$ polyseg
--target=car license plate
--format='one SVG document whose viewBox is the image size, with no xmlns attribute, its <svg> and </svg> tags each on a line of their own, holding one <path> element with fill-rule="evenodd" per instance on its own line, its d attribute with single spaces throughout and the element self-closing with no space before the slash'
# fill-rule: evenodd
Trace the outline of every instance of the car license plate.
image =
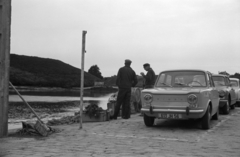
<svg viewBox="0 0 240 157">
<path fill-rule="evenodd" d="M 182 117 L 182 115 L 180 114 L 170 114 L 160 113 L 159 116 L 159 118 L 164 119 L 181 119 Z"/>
</svg>

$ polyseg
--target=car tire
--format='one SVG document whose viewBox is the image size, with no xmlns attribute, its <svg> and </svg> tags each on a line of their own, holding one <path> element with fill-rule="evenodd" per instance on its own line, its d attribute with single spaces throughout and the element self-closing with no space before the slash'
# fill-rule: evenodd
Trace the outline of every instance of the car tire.
<svg viewBox="0 0 240 157">
<path fill-rule="evenodd" d="M 213 115 L 212 119 L 214 120 L 218 120 L 219 118 L 219 108 L 216 113 Z"/>
<path fill-rule="evenodd" d="M 210 128 L 211 113 L 210 112 L 210 107 L 209 105 L 206 111 L 206 112 L 202 118 L 202 122 L 201 120 L 202 125 L 202 129 L 206 130 Z"/>
<path fill-rule="evenodd" d="M 235 107 L 239 107 L 239 102 L 237 101 L 235 105 Z"/>
<path fill-rule="evenodd" d="M 240 102 L 237 102 L 236 105 L 236 107 L 240 107 Z"/>
<path fill-rule="evenodd" d="M 231 109 L 235 109 L 235 104 L 233 104 L 232 106 L 231 104 Z"/>
<path fill-rule="evenodd" d="M 139 113 L 140 111 L 141 113 L 142 104 L 141 100 L 140 100 L 137 106 L 138 106 Z"/>
<path fill-rule="evenodd" d="M 228 113 L 229 115 L 230 109 L 230 104 L 228 100 L 225 105 L 223 107 L 223 114 L 227 115 Z"/>
<path fill-rule="evenodd" d="M 143 119 L 144 117 L 144 122 L 147 127 L 149 127 L 153 126 L 155 118 L 153 117 L 147 116 L 145 113 L 144 115 Z"/>
</svg>

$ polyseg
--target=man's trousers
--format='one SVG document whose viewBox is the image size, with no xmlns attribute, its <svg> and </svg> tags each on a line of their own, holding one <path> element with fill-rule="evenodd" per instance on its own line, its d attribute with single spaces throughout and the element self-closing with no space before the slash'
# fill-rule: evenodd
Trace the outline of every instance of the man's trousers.
<svg viewBox="0 0 240 157">
<path fill-rule="evenodd" d="M 117 118 L 118 115 L 120 110 L 121 104 L 122 106 L 122 118 L 126 119 L 130 118 L 131 111 L 130 107 L 131 93 L 131 88 L 119 88 L 118 96 L 117 98 L 117 102 L 114 114 L 114 116 L 112 117 Z"/>
</svg>

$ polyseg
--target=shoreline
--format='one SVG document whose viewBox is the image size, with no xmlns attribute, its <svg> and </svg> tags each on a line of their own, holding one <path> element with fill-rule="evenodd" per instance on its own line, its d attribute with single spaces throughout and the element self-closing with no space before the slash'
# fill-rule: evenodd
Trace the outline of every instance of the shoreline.
<svg viewBox="0 0 240 157">
<path fill-rule="evenodd" d="M 76 88 L 72 89 L 56 88 L 50 88 L 42 87 L 44 88 L 34 87 L 16 87 L 19 92 L 42 120 L 46 122 L 52 119 L 59 119 L 66 116 L 72 115 L 76 112 L 80 110 L 80 91 Z M 17 128 L 21 128 L 21 122 L 26 121 L 36 121 L 36 117 L 27 106 L 20 98 L 15 91 L 11 90 L 13 92 L 9 91 L 9 102 L 8 121 L 9 129 Z M 87 89 L 83 92 L 87 95 L 84 98 L 83 108 L 85 108 L 87 105 L 95 103 L 102 107 L 103 109 L 107 108 L 107 103 L 109 98 L 108 94 L 114 93 L 118 90 L 110 87 L 96 87 L 98 88 Z M 98 96 L 97 94 L 102 93 Z M 103 94 L 104 96 L 100 96 Z"/>
<path fill-rule="evenodd" d="M 50 115 L 54 113 L 58 113 L 67 112 L 67 111 L 75 108 L 79 108 L 80 104 L 80 101 L 63 101 L 61 102 L 28 102 L 29 104 L 33 109 L 40 117 L 45 114 Z M 8 117 L 9 119 L 22 118 L 26 119 L 34 117 L 33 113 L 31 111 L 24 103 L 25 102 L 9 102 L 9 106 Z M 85 106 L 88 104 L 86 103 L 83 105 Z"/>
<path fill-rule="evenodd" d="M 16 89 L 20 92 L 32 92 L 30 91 L 35 92 L 64 92 L 69 91 L 76 92 L 80 92 L 80 87 L 65 88 L 57 87 L 40 87 L 24 86 L 15 86 Z M 88 91 L 89 89 L 90 91 L 94 90 L 98 91 L 105 90 L 109 91 L 110 90 L 115 90 L 115 91 L 119 89 L 116 87 L 100 86 L 94 86 L 92 87 L 84 87 L 84 90 Z M 13 88 L 9 86 L 9 92 L 15 92 Z"/>
</svg>

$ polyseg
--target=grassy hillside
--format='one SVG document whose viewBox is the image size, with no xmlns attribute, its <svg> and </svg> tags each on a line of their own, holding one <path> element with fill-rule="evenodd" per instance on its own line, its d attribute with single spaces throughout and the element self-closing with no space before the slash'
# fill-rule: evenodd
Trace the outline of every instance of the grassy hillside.
<svg viewBox="0 0 240 157">
<path fill-rule="evenodd" d="M 53 59 L 36 57 L 11 54 L 10 57 L 10 80 L 14 85 L 21 86 L 27 86 L 50 87 L 62 87 L 66 88 L 75 87 L 79 87 L 80 85 L 80 78 L 81 70 L 77 68 L 58 60 Z M 95 81 L 100 79 L 86 72 L 84 74 L 84 78 L 85 82 L 84 85 L 85 87 L 89 86 L 93 86 Z"/>
</svg>

